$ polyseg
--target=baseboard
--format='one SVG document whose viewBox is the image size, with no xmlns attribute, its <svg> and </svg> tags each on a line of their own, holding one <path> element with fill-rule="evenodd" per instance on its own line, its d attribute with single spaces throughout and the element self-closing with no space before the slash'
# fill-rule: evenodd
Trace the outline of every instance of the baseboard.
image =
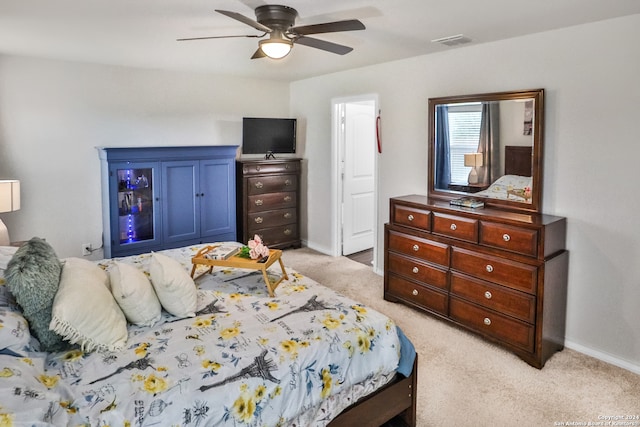
<svg viewBox="0 0 640 427">
<path fill-rule="evenodd" d="M 619 358 L 610 354 L 581 345 L 571 341 L 565 340 L 565 347 L 587 355 L 610 364 L 640 375 L 640 366 L 634 364 L 628 361 Z"/>
<path fill-rule="evenodd" d="M 301 245 L 303 246 L 321 253 L 325 255 L 334 256 L 331 249 L 326 247 L 317 245 L 305 240 L 301 240 Z"/>
</svg>

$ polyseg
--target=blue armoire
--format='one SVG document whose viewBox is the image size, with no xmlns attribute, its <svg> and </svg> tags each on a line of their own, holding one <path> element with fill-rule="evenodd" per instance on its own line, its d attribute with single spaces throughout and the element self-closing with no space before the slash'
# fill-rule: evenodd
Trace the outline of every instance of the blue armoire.
<svg viewBox="0 0 640 427">
<path fill-rule="evenodd" d="M 103 147 L 99 149 L 102 168 L 102 189 L 104 254 L 105 258 L 124 256 L 200 243 L 236 240 L 235 162 L 237 146 L 191 146 L 185 147 L 155 147 L 113 148 Z"/>
</svg>

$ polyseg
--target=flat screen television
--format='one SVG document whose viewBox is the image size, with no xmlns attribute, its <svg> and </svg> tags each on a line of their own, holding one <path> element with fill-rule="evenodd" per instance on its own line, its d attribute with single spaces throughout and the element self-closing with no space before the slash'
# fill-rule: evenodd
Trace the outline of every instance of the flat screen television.
<svg viewBox="0 0 640 427">
<path fill-rule="evenodd" d="M 243 122 L 242 149 L 242 154 L 264 154 L 266 157 L 275 153 L 295 153 L 296 149 L 296 119 L 288 118 L 250 118 L 244 117 Z"/>
</svg>

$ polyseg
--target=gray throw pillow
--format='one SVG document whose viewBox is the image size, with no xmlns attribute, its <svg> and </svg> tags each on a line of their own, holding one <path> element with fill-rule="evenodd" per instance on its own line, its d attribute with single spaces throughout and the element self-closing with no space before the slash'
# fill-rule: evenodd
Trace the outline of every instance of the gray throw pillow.
<svg viewBox="0 0 640 427">
<path fill-rule="evenodd" d="M 59 286 L 62 265 L 52 247 L 43 239 L 35 237 L 18 249 L 7 265 L 5 276 L 7 287 L 14 296 L 28 322 L 34 336 L 39 340 L 42 351 L 55 351 L 67 349 L 69 345 L 63 341 L 61 336 L 48 329 L 52 316 L 52 305 Z"/>
</svg>

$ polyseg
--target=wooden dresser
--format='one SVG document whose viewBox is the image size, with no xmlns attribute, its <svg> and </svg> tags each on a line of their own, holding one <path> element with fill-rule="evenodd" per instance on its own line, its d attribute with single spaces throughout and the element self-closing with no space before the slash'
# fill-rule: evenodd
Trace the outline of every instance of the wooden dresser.
<svg viewBox="0 0 640 427">
<path fill-rule="evenodd" d="M 301 168 L 299 159 L 282 159 L 280 160 L 237 160 L 236 174 L 237 208 L 237 235 L 239 241 L 245 243 L 256 234 L 261 236 L 265 244 L 271 248 L 300 247 L 299 204 L 300 197 L 299 186 Z"/>
<path fill-rule="evenodd" d="M 534 213 L 522 213 L 492 208 L 471 209 L 451 206 L 448 202 L 431 200 L 424 196 L 411 195 L 390 199 L 390 221 L 385 227 L 384 299 L 391 301 L 401 302 L 432 314 L 475 332 L 513 352 L 534 367 L 542 368 L 548 358 L 564 347 L 568 253 L 565 249 L 566 218 Z"/>
</svg>

